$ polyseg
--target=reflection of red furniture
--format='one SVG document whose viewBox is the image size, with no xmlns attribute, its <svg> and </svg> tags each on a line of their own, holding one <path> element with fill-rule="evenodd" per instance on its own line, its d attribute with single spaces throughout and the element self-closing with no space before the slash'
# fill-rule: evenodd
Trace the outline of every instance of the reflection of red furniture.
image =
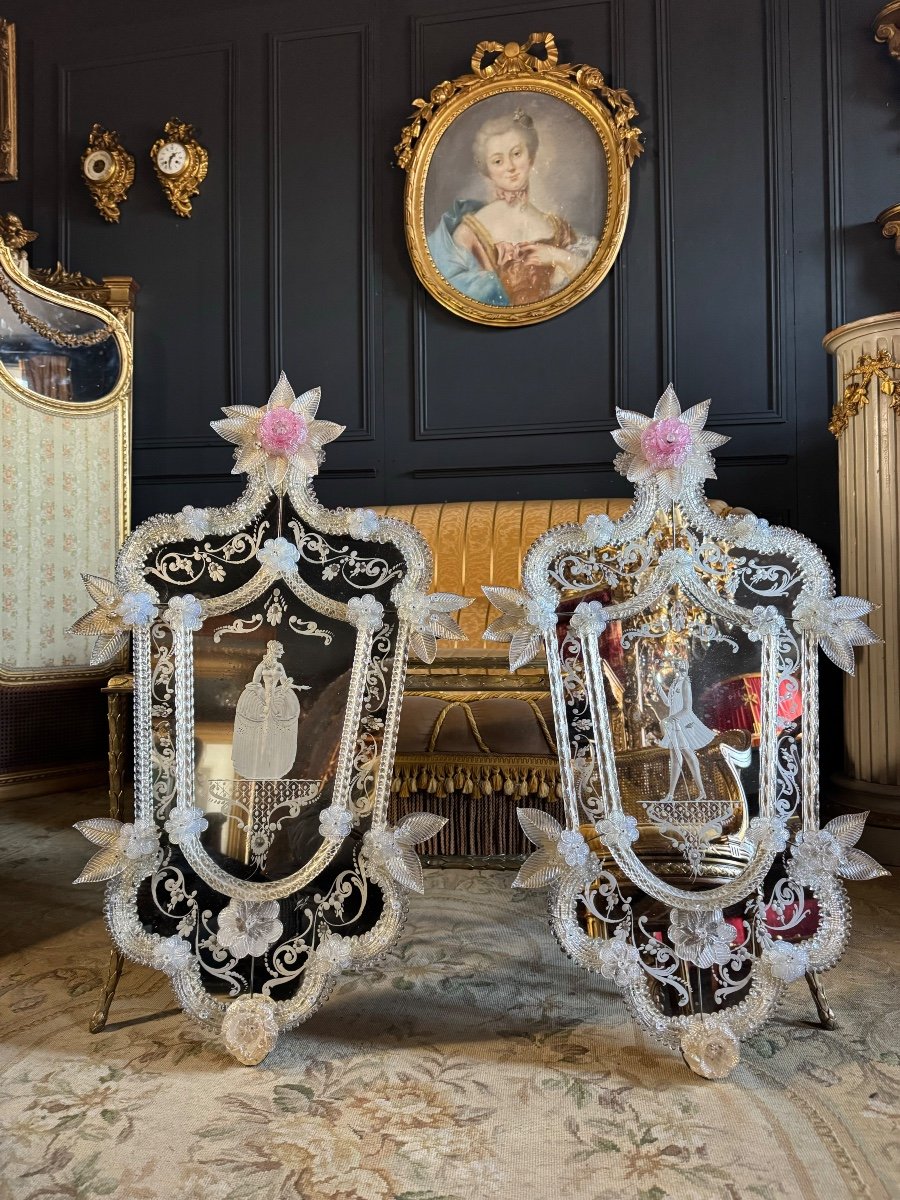
<svg viewBox="0 0 900 1200">
<path fill-rule="evenodd" d="M 781 916 L 772 908 L 766 909 L 766 927 L 773 936 L 788 942 L 797 942 L 812 937 L 817 931 L 819 923 L 819 903 L 813 896 L 805 899 L 803 916 L 796 924 L 791 924 L 796 914 L 797 905 L 788 905 Z M 734 944 L 742 945 L 746 937 L 746 929 L 743 917 L 726 915 L 725 919 L 735 932 Z M 661 943 L 664 939 L 663 930 L 653 930 L 653 937 Z"/>
<path fill-rule="evenodd" d="M 760 737 L 761 677 L 759 673 L 749 673 L 730 678 L 712 686 L 704 692 L 700 705 L 702 719 L 708 724 L 720 730 L 731 729 L 745 730 L 751 733 L 751 745 L 758 748 Z M 799 684 L 795 678 L 790 677 L 780 681 L 778 711 L 779 727 L 797 720 L 801 714 L 802 708 Z"/>
<path fill-rule="evenodd" d="M 781 916 L 772 908 L 766 909 L 766 927 L 772 935 L 789 942 L 795 942 L 810 938 L 816 933 L 819 923 L 819 905 L 816 897 L 805 897 L 802 917 L 794 925 L 798 905 L 789 904 Z M 743 919 L 739 917 L 730 917 L 726 915 L 725 919 L 735 930 L 737 944 L 742 944 L 746 933 Z"/>
</svg>

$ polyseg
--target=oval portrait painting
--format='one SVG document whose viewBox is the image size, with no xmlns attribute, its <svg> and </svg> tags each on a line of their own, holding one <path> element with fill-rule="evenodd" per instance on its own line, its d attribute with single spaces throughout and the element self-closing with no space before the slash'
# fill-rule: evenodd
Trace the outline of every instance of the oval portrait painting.
<svg viewBox="0 0 900 1200">
<path fill-rule="evenodd" d="M 483 304 L 502 308 L 539 305 L 577 281 L 593 261 L 601 243 L 608 216 L 608 170 L 604 145 L 589 119 L 561 99 L 538 93 L 514 92 L 483 99 L 463 112 L 443 134 L 432 156 L 425 185 L 424 214 L 428 250 L 435 267 L 448 284 L 468 298 Z"/>
<path fill-rule="evenodd" d="M 532 34 L 525 44 L 480 42 L 471 60 L 474 73 L 435 85 L 427 100 L 414 100 L 415 111 L 395 149 L 399 165 L 406 170 L 405 227 L 410 258 L 421 283 L 444 307 L 466 319 L 499 327 L 530 324 L 556 316 L 587 297 L 610 271 L 622 242 L 628 210 L 630 167 L 642 151 L 633 100 L 624 89 L 609 87 L 598 68 L 560 63 L 553 34 Z"/>
</svg>

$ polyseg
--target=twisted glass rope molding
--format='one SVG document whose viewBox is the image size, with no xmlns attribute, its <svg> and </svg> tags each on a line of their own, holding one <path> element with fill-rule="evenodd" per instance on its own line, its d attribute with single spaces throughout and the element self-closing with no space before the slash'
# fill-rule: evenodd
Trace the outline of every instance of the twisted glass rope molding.
<svg viewBox="0 0 900 1200">
<path fill-rule="evenodd" d="M 487 638 L 510 643 L 510 670 L 529 662 L 542 646 L 548 661 L 566 824 L 539 810 L 518 809 L 523 830 L 537 848 L 523 866 L 513 886 L 550 888 L 550 923 L 563 950 L 583 967 L 614 982 L 643 1026 L 680 1051 L 693 1072 L 722 1078 L 739 1062 L 739 1043 L 772 1016 L 787 984 L 836 965 L 849 935 L 849 907 L 842 879 L 870 879 L 888 873 L 856 846 L 867 814 L 842 815 L 820 829 L 818 793 L 818 649 L 849 673 L 854 670 L 854 647 L 878 640 L 860 619 L 872 606 L 856 597 L 836 597 L 832 573 L 818 548 L 791 529 L 772 527 L 746 510 L 719 517 L 706 500 L 703 481 L 716 476 L 711 451 L 728 439 L 705 429 L 709 400 L 683 412 L 670 385 L 651 416 L 618 409 L 616 469 L 636 485 L 634 504 L 618 522 L 601 515 L 552 529 L 534 541 L 524 561 L 522 590 L 485 587 L 484 592 L 502 614 L 487 630 Z M 637 804 L 642 820 L 623 809 L 624 756 L 614 748 L 604 677 L 603 637 L 612 625 L 623 646 L 652 646 L 664 671 L 682 660 L 687 677 L 715 644 L 757 648 L 761 683 L 757 814 L 735 835 L 723 837 L 721 823 L 691 824 L 691 812 L 715 813 L 703 791 L 694 802 L 684 782 L 681 800 L 672 798 L 678 779 L 671 773 L 668 798 L 645 789 Z M 692 751 L 719 731 L 706 729 L 689 706 L 675 707 L 664 713 L 643 711 L 641 719 L 661 721 L 656 751 L 680 769 Z M 640 841 L 654 835 L 674 846 L 670 854 L 648 858 Z M 692 864 L 687 886 L 675 886 L 663 875 L 684 873 L 679 848 Z M 799 694 L 799 713 L 785 714 L 784 698 Z M 647 701 L 646 659 L 643 680 L 632 695 Z M 657 698 L 675 694 L 657 685 Z M 641 753 L 652 756 L 652 738 Z M 696 783 L 704 783 L 698 760 Z"/>
<path fill-rule="evenodd" d="M 153 517 L 136 529 L 119 553 L 114 581 L 85 577 L 95 607 L 76 622 L 73 631 L 96 636 L 95 661 L 106 661 L 132 637 L 134 674 L 135 813 L 133 823 L 104 818 L 78 822 L 80 831 L 99 848 L 76 882 L 107 880 L 105 914 L 113 940 L 125 957 L 165 971 L 184 1010 L 219 1032 L 228 1050 L 241 1062 L 258 1063 L 275 1045 L 279 1034 L 306 1019 L 324 1002 L 341 971 L 364 968 L 391 948 L 401 932 L 409 893 L 423 888 L 422 868 L 413 846 L 435 834 L 445 820 L 427 813 L 410 814 L 394 829 L 388 824 L 387 805 L 408 652 L 432 661 L 438 637 L 463 637 L 451 614 L 470 601 L 450 594 L 427 595 L 433 568 L 426 543 L 411 525 L 364 510 L 325 509 L 311 488 L 328 444 L 343 428 L 317 419 L 318 389 L 296 397 L 283 374 L 265 407 L 233 406 L 212 426 L 236 446 L 234 472 L 248 475 L 245 493 L 232 505 Z M 329 803 L 321 812 L 313 851 L 287 873 L 252 879 L 282 826 L 317 798 L 321 781 L 262 780 L 257 805 L 285 785 L 281 817 L 256 836 L 243 874 L 226 870 L 202 837 L 210 825 L 195 767 L 194 635 L 201 635 L 207 662 L 223 637 L 239 638 L 271 626 L 268 663 L 292 634 L 328 647 L 342 626 L 356 635 Z M 236 837 L 253 835 L 247 797 L 254 789 L 241 785 Z"/>
</svg>

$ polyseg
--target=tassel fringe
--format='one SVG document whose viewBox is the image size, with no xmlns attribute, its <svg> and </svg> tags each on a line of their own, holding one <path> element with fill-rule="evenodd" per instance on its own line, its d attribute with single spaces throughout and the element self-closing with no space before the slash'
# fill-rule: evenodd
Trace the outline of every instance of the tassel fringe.
<svg viewBox="0 0 900 1200">
<path fill-rule="evenodd" d="M 430 764 L 395 762 L 391 791 L 391 822 L 397 823 L 407 814 L 425 806 L 437 815 L 448 816 L 448 823 L 423 849 L 426 854 L 465 856 L 524 855 L 532 848 L 520 828 L 515 808 L 525 800 L 554 809 L 561 801 L 561 790 L 556 763 L 549 759 L 539 765 L 534 760 L 521 763 L 489 761 L 484 764 L 463 764 L 449 761 Z"/>
</svg>

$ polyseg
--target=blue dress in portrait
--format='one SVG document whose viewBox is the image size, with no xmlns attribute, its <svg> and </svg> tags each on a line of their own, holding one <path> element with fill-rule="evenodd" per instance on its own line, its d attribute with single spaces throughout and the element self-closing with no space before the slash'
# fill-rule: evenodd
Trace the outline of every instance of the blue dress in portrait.
<svg viewBox="0 0 900 1200">
<path fill-rule="evenodd" d="M 496 273 L 485 269 L 471 251 L 458 245 L 453 239 L 453 234 L 465 216 L 484 207 L 484 201 L 470 200 L 455 201 L 450 210 L 444 213 L 435 229 L 427 238 L 428 248 L 437 269 L 447 282 L 469 298 L 487 304 L 498 306 L 509 306 L 510 300 Z"/>
</svg>

